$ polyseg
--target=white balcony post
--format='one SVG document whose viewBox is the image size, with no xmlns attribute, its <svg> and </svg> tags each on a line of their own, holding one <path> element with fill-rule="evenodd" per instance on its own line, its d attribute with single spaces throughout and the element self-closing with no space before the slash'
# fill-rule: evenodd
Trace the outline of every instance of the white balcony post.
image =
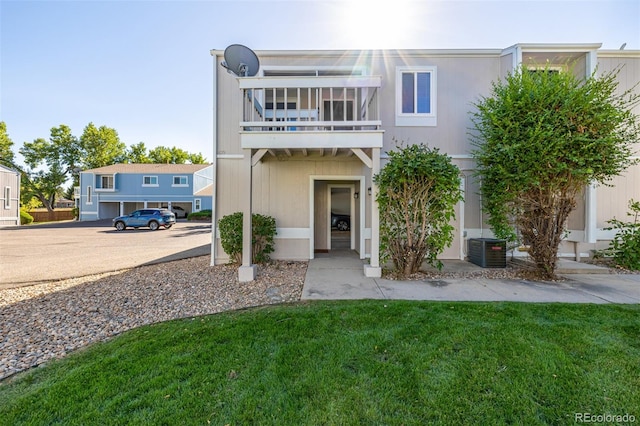
<svg viewBox="0 0 640 426">
<path fill-rule="evenodd" d="M 251 224 L 252 214 L 252 149 L 243 149 L 244 158 L 243 161 L 242 173 L 241 192 L 240 197 L 242 201 L 243 223 L 243 237 L 242 264 L 239 268 L 238 273 L 239 282 L 249 282 L 255 280 L 257 267 L 251 263 L 252 259 L 252 228 Z"/>
<path fill-rule="evenodd" d="M 379 207 L 377 201 L 378 186 L 373 181 L 373 177 L 380 172 L 380 148 L 372 148 L 372 162 L 371 177 L 372 181 L 371 206 L 371 251 L 370 264 L 364 266 L 364 272 L 366 277 L 381 277 L 382 270 L 380 266 L 379 243 L 380 243 L 379 230 Z"/>
</svg>

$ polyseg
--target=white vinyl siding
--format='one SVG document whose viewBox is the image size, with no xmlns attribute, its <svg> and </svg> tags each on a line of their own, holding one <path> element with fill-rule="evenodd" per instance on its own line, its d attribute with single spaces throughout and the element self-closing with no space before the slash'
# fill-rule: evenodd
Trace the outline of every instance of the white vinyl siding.
<svg viewBox="0 0 640 426">
<path fill-rule="evenodd" d="M 435 66 L 427 66 L 423 67 L 396 67 L 396 126 L 436 126 L 437 122 L 436 105 L 437 71 Z"/>
<path fill-rule="evenodd" d="M 158 183 L 158 177 L 156 176 L 143 176 L 143 181 L 142 186 L 149 187 L 155 187 L 159 186 Z"/>
</svg>

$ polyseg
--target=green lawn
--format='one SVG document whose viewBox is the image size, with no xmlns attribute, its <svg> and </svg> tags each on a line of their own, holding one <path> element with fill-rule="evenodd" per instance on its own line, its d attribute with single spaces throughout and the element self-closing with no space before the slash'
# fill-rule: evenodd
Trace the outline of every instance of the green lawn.
<svg viewBox="0 0 640 426">
<path fill-rule="evenodd" d="M 451 303 L 395 301 L 350 301 L 346 302 L 319 302 L 262 308 L 175 321 L 143 327 L 5 381 L 0 386 L 0 424 L 102 424 L 230 425 L 248 424 L 456 424 L 574 424 L 575 412 L 596 415 L 632 415 L 640 422 L 640 306 L 491 303 Z"/>
</svg>

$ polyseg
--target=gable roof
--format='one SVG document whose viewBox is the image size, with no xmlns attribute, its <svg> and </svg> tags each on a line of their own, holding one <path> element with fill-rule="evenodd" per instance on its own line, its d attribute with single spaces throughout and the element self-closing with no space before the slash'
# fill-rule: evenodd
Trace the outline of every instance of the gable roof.
<svg viewBox="0 0 640 426">
<path fill-rule="evenodd" d="M 18 175 L 19 175 L 19 173 L 18 171 L 0 164 L 0 171 L 4 172 L 11 173 Z"/>
<path fill-rule="evenodd" d="M 198 191 L 193 195 L 197 196 L 212 196 L 213 194 L 213 184 L 211 184 Z"/>
<path fill-rule="evenodd" d="M 96 174 L 129 173 L 148 173 L 161 174 L 184 173 L 191 174 L 207 168 L 212 165 L 210 164 L 135 164 L 116 164 L 82 171 L 82 173 L 88 172 Z"/>
</svg>

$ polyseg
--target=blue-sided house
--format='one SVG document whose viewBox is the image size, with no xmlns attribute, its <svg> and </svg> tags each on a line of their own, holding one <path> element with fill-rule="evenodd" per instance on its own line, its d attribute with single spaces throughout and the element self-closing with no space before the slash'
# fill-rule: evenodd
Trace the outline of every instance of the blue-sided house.
<svg viewBox="0 0 640 426">
<path fill-rule="evenodd" d="M 117 164 L 83 171 L 80 174 L 80 186 L 75 199 L 79 207 L 79 217 L 80 221 L 107 219 L 126 214 L 142 208 L 167 207 L 180 217 L 189 213 L 212 208 L 213 178 L 213 166 L 208 164 Z"/>
</svg>

